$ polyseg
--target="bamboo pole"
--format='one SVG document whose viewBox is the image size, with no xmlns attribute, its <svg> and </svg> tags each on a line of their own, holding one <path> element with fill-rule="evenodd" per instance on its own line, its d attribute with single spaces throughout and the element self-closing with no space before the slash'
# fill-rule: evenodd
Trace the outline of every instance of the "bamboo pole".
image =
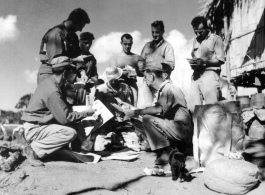
<svg viewBox="0 0 265 195">
<path fill-rule="evenodd" d="M 228 39 L 228 26 L 227 17 L 226 4 L 226 0 L 224 0 L 223 3 L 224 16 L 223 20 L 224 24 L 225 40 Z M 231 78 L 230 69 L 230 57 L 229 52 L 227 49 L 226 56 L 226 69 L 227 79 L 230 83 Z M 232 99 L 231 95 L 228 95 L 228 100 L 231 100 Z M 229 42 L 226 43 L 229 44 Z M 228 94 L 230 94 L 229 92 Z"/>
</svg>

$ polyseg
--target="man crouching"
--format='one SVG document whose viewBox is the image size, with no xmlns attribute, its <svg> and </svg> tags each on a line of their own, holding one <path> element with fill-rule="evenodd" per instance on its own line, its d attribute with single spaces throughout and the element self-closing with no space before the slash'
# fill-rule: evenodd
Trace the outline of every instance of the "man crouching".
<svg viewBox="0 0 265 195">
<path fill-rule="evenodd" d="M 73 122 L 80 122 L 84 118 L 93 114 L 94 110 L 90 107 L 85 112 L 73 112 L 71 108 L 65 103 L 65 97 L 62 93 L 61 88 L 64 83 L 64 73 L 66 69 L 73 65 L 70 62 L 70 58 L 63 56 L 54 58 L 51 62 L 53 75 L 38 85 L 30 101 L 28 108 L 23 112 L 22 119 L 24 122 L 24 134 L 26 141 L 30 143 L 24 150 L 25 155 L 29 161 L 30 164 L 34 166 L 39 166 L 44 165 L 38 159 L 46 156 L 66 145 L 74 139 L 76 135 L 76 131 L 71 127 Z"/>
<path fill-rule="evenodd" d="M 134 117 L 139 115 L 143 115 L 143 125 L 142 132 L 147 139 L 152 150 L 156 152 L 157 156 L 155 163 L 157 165 L 163 165 L 168 163 L 169 159 L 169 154 L 173 147 L 177 147 L 181 152 L 183 147 L 184 146 L 191 142 L 192 134 L 192 121 L 188 110 L 186 107 L 186 102 L 183 94 L 180 88 L 179 88 L 167 79 L 169 75 L 167 71 L 168 69 L 166 64 L 156 62 L 152 61 L 147 63 L 144 69 L 144 79 L 148 86 L 152 87 L 157 90 L 156 94 L 154 99 L 153 106 L 142 109 L 131 110 L 131 109 L 124 110 L 127 117 Z"/>
</svg>

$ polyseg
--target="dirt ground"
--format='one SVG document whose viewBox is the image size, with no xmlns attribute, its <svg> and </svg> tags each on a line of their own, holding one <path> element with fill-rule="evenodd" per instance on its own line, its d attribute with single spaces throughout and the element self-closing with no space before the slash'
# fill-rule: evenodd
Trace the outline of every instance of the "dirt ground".
<svg viewBox="0 0 265 195">
<path fill-rule="evenodd" d="M 219 194 L 206 188 L 203 183 L 202 173 L 193 174 L 194 178 L 191 182 L 185 182 L 173 181 L 170 175 L 162 177 L 152 176 L 145 176 L 142 170 L 146 167 L 153 167 L 155 158 L 155 154 L 151 152 L 143 152 L 137 160 L 131 162 L 114 160 L 105 161 L 101 161 L 96 164 L 91 164 L 77 163 L 62 161 L 50 161 L 46 162 L 44 167 L 31 167 L 26 160 L 14 171 L 8 173 L 0 172 L 0 194 L 3 195 L 15 194 L 22 195 L 51 195 L 82 194 L 107 195 L 111 194 L 130 195 L 172 195 L 176 194 L 187 195 L 210 195 Z M 257 188 L 248 193 L 250 195 L 262 195 L 265 191 L 265 182 L 262 182 Z M 169 171 L 169 165 L 163 168 Z M 191 162 L 188 166 L 192 166 Z"/>
</svg>

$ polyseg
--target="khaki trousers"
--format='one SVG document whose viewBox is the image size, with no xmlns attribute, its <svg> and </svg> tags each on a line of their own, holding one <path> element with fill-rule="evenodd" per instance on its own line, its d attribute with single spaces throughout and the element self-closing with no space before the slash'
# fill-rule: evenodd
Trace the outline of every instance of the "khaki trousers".
<svg viewBox="0 0 265 195">
<path fill-rule="evenodd" d="M 195 105 L 202 105 L 204 99 L 205 103 L 206 104 L 212 104 L 219 101 L 220 89 L 219 76 L 215 71 L 211 71 L 197 72 L 199 71 L 195 72 L 194 71 L 191 82 L 190 95 L 190 110 L 193 114 L 194 113 Z"/>
<path fill-rule="evenodd" d="M 39 125 L 25 122 L 24 124 L 25 132 L 24 130 L 24 135 L 26 140 L 31 143 L 32 148 L 39 158 L 42 158 L 61 148 L 63 146 L 71 142 L 76 136 L 76 132 L 73 128 L 61 125 L 54 124 L 46 125 Z"/>
</svg>

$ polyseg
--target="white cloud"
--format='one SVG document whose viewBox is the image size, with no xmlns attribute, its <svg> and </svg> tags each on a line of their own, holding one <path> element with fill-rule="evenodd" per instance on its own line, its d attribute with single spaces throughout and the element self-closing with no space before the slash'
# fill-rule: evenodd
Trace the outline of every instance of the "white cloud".
<svg viewBox="0 0 265 195">
<path fill-rule="evenodd" d="M 120 43 L 120 39 L 124 32 L 112 32 L 107 35 L 105 35 L 97 39 L 93 45 L 91 49 L 91 51 L 95 56 L 97 60 L 98 63 L 103 63 L 108 62 L 114 54 L 118 53 L 122 51 L 122 48 Z M 132 34 L 133 40 L 132 52 L 139 54 L 141 51 L 144 45 L 150 39 L 142 39 L 142 34 L 138 31 L 134 31 L 128 34 Z"/>
<path fill-rule="evenodd" d="M 185 95 L 185 97 L 187 101 L 188 102 L 190 95 L 190 91 L 191 77 L 193 70 L 191 69 L 189 64 L 186 58 L 191 58 L 192 42 L 192 40 L 187 40 L 183 34 L 177 30 L 171 30 L 168 35 L 168 36 L 164 38 L 172 45 L 174 49 L 175 59 L 175 68 L 173 72 L 172 73 L 171 78 L 173 81 L 175 83 L 182 89 Z"/>
<path fill-rule="evenodd" d="M 17 17 L 13 15 L 8 15 L 6 18 L 2 17 L 0 17 L 0 43 L 6 42 L 7 41 L 14 40 L 18 37 L 19 33 L 19 31 L 16 25 L 17 21 Z"/>
<path fill-rule="evenodd" d="M 33 85 L 37 84 L 37 74 L 38 70 L 31 71 L 29 70 L 25 70 L 24 74 L 26 78 L 26 81 L 30 84 L 35 84 Z"/>
</svg>

